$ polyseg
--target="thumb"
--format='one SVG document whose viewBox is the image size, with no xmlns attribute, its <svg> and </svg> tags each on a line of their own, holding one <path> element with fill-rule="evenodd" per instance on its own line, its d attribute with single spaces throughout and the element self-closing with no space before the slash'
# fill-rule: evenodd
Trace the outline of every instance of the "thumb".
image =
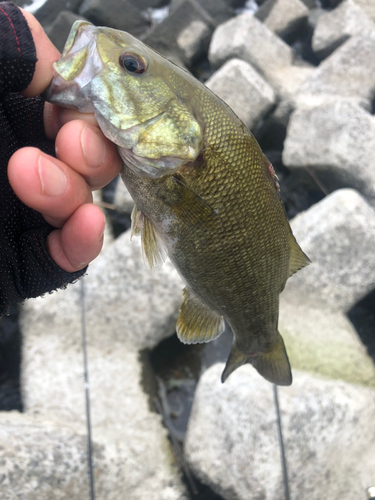
<svg viewBox="0 0 375 500">
<path fill-rule="evenodd" d="M 47 36 L 40 24 L 32 14 L 22 9 L 20 9 L 26 20 L 30 29 L 36 49 L 37 61 L 33 78 L 30 84 L 22 94 L 27 97 L 33 97 L 41 94 L 47 87 L 52 79 L 53 73 L 52 64 L 60 58 L 60 54 L 56 47 L 52 43 Z"/>
</svg>

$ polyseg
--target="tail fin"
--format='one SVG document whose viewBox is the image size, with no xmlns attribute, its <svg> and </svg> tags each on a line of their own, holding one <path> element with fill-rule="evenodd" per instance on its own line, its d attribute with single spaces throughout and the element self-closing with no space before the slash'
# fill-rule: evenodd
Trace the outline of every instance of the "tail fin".
<svg viewBox="0 0 375 500">
<path fill-rule="evenodd" d="M 258 372 L 267 380 L 277 385 L 288 386 L 292 384 L 292 375 L 290 366 L 283 339 L 281 335 L 278 332 L 278 338 L 272 350 L 259 356 L 250 360 L 251 363 Z"/>
<path fill-rule="evenodd" d="M 236 345 L 234 340 L 233 342 L 231 351 L 221 378 L 222 383 L 224 383 L 231 373 L 244 364 L 248 362 L 248 355 L 239 350 Z"/>
<path fill-rule="evenodd" d="M 230 354 L 221 378 L 224 383 L 231 373 L 241 366 L 246 363 L 251 363 L 258 372 L 267 380 L 277 385 L 287 386 L 292 384 L 292 375 L 290 366 L 284 343 L 281 335 L 277 332 L 278 336 L 273 348 L 270 352 L 261 354 L 253 358 L 238 349 L 234 341 L 233 343 Z"/>
</svg>

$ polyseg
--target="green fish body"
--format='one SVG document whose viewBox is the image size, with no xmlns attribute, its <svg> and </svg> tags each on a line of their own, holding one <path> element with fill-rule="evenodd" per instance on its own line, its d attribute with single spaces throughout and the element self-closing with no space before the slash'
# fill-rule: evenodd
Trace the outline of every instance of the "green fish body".
<svg viewBox="0 0 375 500">
<path fill-rule="evenodd" d="M 223 382 L 237 367 L 250 362 L 264 378 L 276 384 L 289 385 L 293 379 L 282 338 L 278 331 L 279 296 L 289 276 L 310 262 L 294 238 L 279 197 L 277 178 L 272 167 L 251 133 L 225 103 L 192 76 L 128 34 L 108 28 L 97 27 L 85 22 L 75 22 L 61 58 L 55 65 L 55 76 L 48 92 L 48 100 L 60 105 L 74 107 L 84 112 L 94 112 L 104 134 L 117 144 L 123 163 L 122 178 L 135 202 L 132 218 L 134 234 L 141 234 L 145 259 L 151 268 L 162 263 L 166 252 L 186 284 L 176 330 L 180 340 L 186 343 L 207 342 L 219 336 L 224 330 L 224 319 L 229 323 L 234 335 L 232 349 L 222 376 Z"/>
</svg>

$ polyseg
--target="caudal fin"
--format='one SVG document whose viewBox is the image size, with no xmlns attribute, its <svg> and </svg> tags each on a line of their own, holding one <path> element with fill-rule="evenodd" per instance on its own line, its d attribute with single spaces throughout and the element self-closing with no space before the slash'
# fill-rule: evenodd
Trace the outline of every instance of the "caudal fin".
<svg viewBox="0 0 375 500">
<path fill-rule="evenodd" d="M 281 335 L 277 332 L 278 337 L 271 351 L 252 357 L 238 349 L 234 341 L 233 343 L 230 354 L 221 378 L 224 383 L 231 373 L 241 366 L 246 363 L 251 363 L 256 370 L 267 380 L 277 385 L 287 386 L 292 384 L 292 375 L 290 366 L 284 343 Z"/>
<path fill-rule="evenodd" d="M 282 337 L 278 332 L 278 338 L 276 343 L 271 351 L 260 355 L 250 360 L 251 363 L 258 372 L 267 380 L 277 385 L 288 386 L 292 384 L 292 375 L 290 366 L 284 343 Z"/>
<path fill-rule="evenodd" d="M 221 378 L 222 383 L 224 383 L 231 373 L 244 364 L 248 362 L 248 356 L 244 353 L 238 349 L 234 341 L 233 342 L 231 351 Z"/>
</svg>

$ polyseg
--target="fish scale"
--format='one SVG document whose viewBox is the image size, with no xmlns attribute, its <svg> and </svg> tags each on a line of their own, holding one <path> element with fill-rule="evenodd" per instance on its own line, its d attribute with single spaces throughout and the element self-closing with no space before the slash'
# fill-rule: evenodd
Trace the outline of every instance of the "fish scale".
<svg viewBox="0 0 375 500">
<path fill-rule="evenodd" d="M 223 382 L 235 369 L 249 362 L 268 380 L 280 385 L 290 385 L 292 378 L 289 363 L 282 338 L 277 329 L 279 296 L 289 276 L 309 262 L 292 235 L 278 192 L 277 176 L 251 133 L 226 104 L 187 72 L 179 68 L 128 34 L 108 28 L 95 27 L 89 23 L 78 21 L 73 26 L 62 57 L 54 66 L 54 78 L 47 94 L 48 100 L 64 106 L 75 107 L 84 112 L 94 112 L 103 133 L 117 145 L 124 164 L 121 175 L 136 205 L 132 216 L 134 234 L 141 234 L 145 259 L 151 267 L 161 264 L 165 251 L 186 283 L 177 328 L 178 337 L 185 343 L 206 342 L 218 337 L 224 329 L 223 317 L 229 323 L 234 334 L 232 348 L 222 378 Z"/>
<path fill-rule="evenodd" d="M 212 161 L 210 154 L 203 153 L 203 163 L 197 171 L 194 169 L 185 183 L 200 196 L 215 210 L 218 204 L 231 207 L 218 213 L 224 228 L 216 238 L 206 237 L 207 227 L 202 228 L 203 235 L 196 229 L 190 243 L 184 237 L 169 256 L 183 277 L 189 275 L 187 282 L 189 286 L 200 275 L 200 289 L 197 295 L 222 315 L 226 312 L 219 306 L 224 303 L 229 311 L 225 317 L 234 330 L 246 328 L 259 335 L 272 329 L 276 332 L 275 318 L 278 310 L 278 297 L 273 298 L 273 294 L 263 290 L 269 283 L 258 280 L 256 284 L 257 293 L 251 297 L 250 293 L 254 285 L 254 274 L 264 274 L 260 267 L 265 270 L 271 268 L 275 283 L 279 282 L 280 289 L 288 277 L 288 261 L 280 267 L 280 260 L 274 259 L 271 234 L 276 231 L 280 234 L 276 242 L 280 246 L 282 240 L 287 252 L 288 248 L 287 236 L 290 232 L 289 226 L 286 220 L 283 229 L 278 222 L 278 217 L 272 216 L 276 210 L 285 218 L 284 212 L 275 189 L 270 180 L 265 183 L 262 168 L 263 155 L 255 141 L 248 131 L 245 136 L 242 126 L 224 122 L 223 132 L 234 135 L 235 140 L 228 141 L 218 141 L 217 125 L 216 120 L 220 120 L 220 112 L 209 113 L 210 108 L 206 104 L 207 114 L 202 118 L 208 122 L 205 131 L 205 141 L 211 151 L 217 148 L 219 156 L 228 156 L 231 163 Z M 167 186 L 169 179 L 162 179 L 157 182 L 138 178 L 125 169 L 123 177 L 139 208 L 153 223 L 158 228 L 160 219 L 170 216 L 168 204 L 156 207 L 156 200 L 161 199 L 161 194 L 170 191 Z M 267 196 L 273 198 L 274 211 L 269 213 L 271 220 L 266 223 L 262 221 L 262 212 Z M 195 241 L 202 241 L 200 254 L 192 259 L 186 259 L 190 246 L 195 247 Z M 236 292 L 234 296 L 229 298 L 227 292 L 228 280 Z M 237 162 L 225 153 L 226 143 L 232 149 L 231 153 L 238 158 Z M 259 315 L 255 312 L 267 310 L 263 324 L 259 324 Z M 211 259 L 211 268 L 202 278 L 202 269 L 207 267 L 207 259 Z M 256 216 L 251 220 L 246 220 L 251 206 Z M 184 216 L 176 210 L 173 216 L 181 220 Z M 214 184 L 221 187 L 219 193 L 210 187 Z M 259 261 L 256 268 L 253 263 L 254 256 Z M 227 259 L 227 264 L 222 264 L 223 257 Z M 265 245 L 269 251 L 263 254 Z M 260 232 L 261 238 L 256 238 Z"/>
</svg>

